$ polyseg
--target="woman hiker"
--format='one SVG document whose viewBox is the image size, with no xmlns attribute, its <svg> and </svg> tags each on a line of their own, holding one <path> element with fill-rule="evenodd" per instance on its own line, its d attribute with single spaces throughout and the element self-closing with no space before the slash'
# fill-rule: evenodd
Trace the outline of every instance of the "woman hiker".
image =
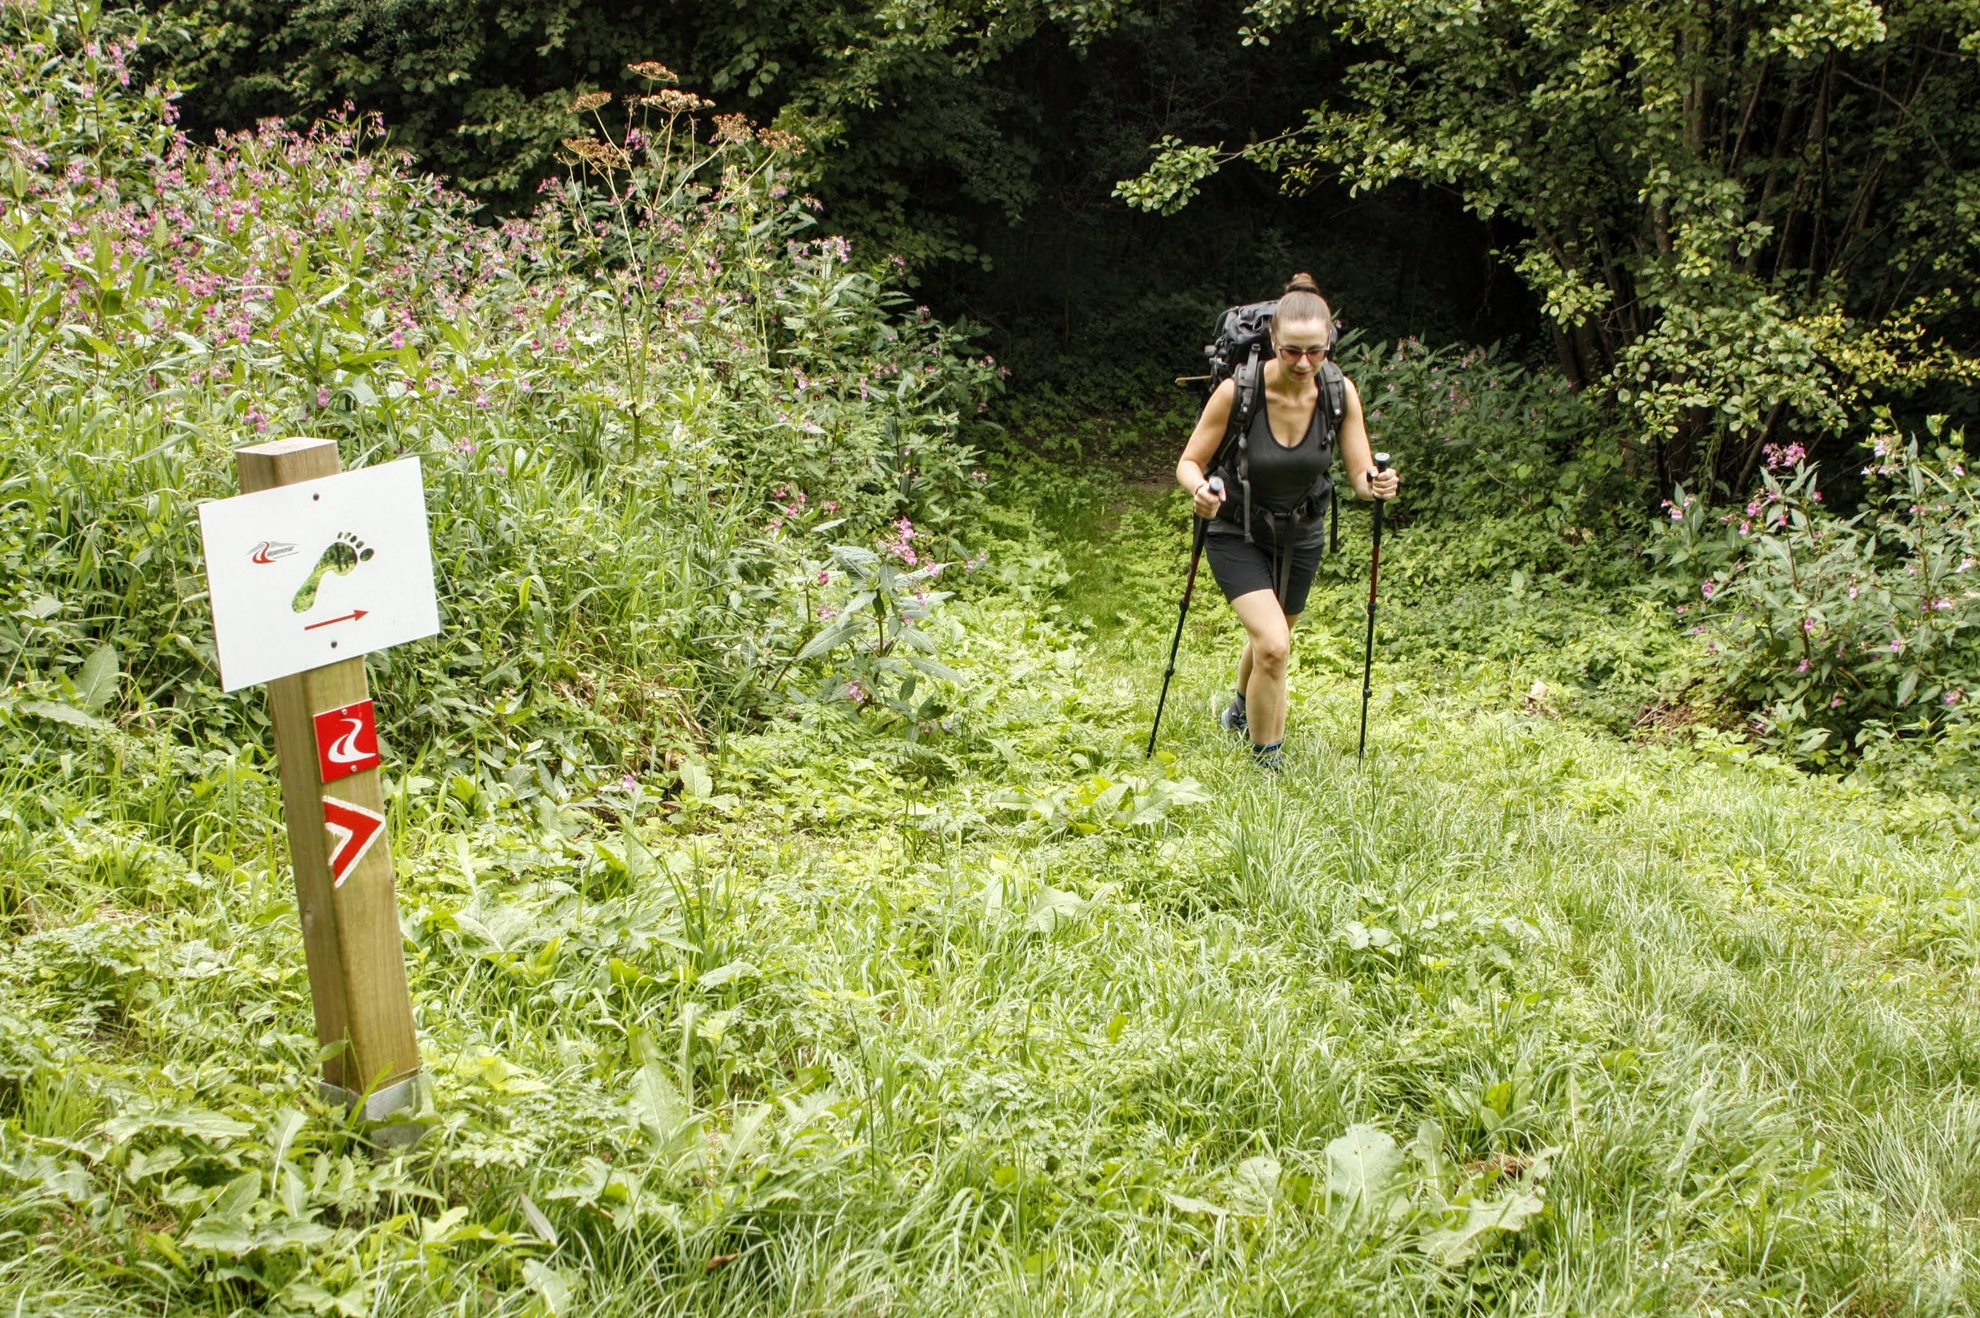
<svg viewBox="0 0 1980 1318">
<path fill-rule="evenodd" d="M 1228 378 L 1212 393 L 1176 466 L 1177 481 L 1192 494 L 1195 514 L 1210 520 L 1204 546 L 1215 578 L 1246 630 L 1247 641 L 1238 664 L 1236 695 L 1220 717 L 1223 728 L 1247 735 L 1257 764 L 1277 771 L 1286 718 L 1286 688 L 1291 629 L 1303 610 L 1324 547 L 1326 502 L 1332 495 L 1331 471 L 1337 449 L 1355 494 L 1364 499 L 1393 499 L 1400 483 L 1396 471 L 1376 472 L 1358 390 L 1340 375 L 1344 405 L 1338 423 L 1332 426 L 1322 387 L 1323 371 L 1339 374 L 1327 358 L 1336 337 L 1332 313 L 1311 276 L 1302 272 L 1288 282 L 1271 321 L 1272 356 L 1262 363 L 1262 405 L 1255 408 L 1243 446 L 1242 471 L 1234 442 L 1219 472 L 1208 471 L 1231 421 L 1238 381 Z M 1212 487 L 1212 475 L 1222 476 L 1222 490 Z"/>
</svg>

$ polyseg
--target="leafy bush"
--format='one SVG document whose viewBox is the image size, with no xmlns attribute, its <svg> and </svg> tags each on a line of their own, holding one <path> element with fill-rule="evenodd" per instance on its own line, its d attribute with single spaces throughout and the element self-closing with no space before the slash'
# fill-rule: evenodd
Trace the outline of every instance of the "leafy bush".
<svg viewBox="0 0 1980 1318">
<path fill-rule="evenodd" d="M 1460 566 L 1480 573 L 1558 570 L 1603 527 L 1614 531 L 1618 511 L 1629 506 L 1624 481 L 1627 446 L 1602 437 L 1598 412 L 1588 396 L 1571 391 L 1558 375 L 1535 372 L 1493 348 L 1432 347 L 1409 337 L 1386 346 L 1347 339 L 1340 353 L 1341 365 L 1361 393 L 1368 430 L 1377 451 L 1387 449 L 1406 474 L 1407 499 L 1396 506 L 1399 517 L 1470 526 L 1481 533 L 1467 538 L 1481 556 Z"/>
<path fill-rule="evenodd" d="M 1885 765 L 1905 759 L 1893 743 L 1936 740 L 1971 747 L 1975 733 L 1971 702 L 1980 688 L 1980 480 L 1967 471 L 1962 434 L 1935 420 L 1928 424 L 1929 452 L 1918 436 L 1900 437 L 1886 424 L 1869 440 L 1862 506 L 1848 516 L 1827 506 L 1817 468 L 1797 445 L 1772 447 L 1756 493 L 1741 507 L 1717 513 L 1680 488 L 1671 503 L 1658 557 L 1694 597 L 1675 606 L 1705 642 L 1708 674 L 1723 698 L 1750 712 L 1759 737 L 1818 764 L 1833 764 L 1866 747 Z"/>
<path fill-rule="evenodd" d="M 964 432 L 997 382 L 996 367 L 888 285 L 893 269 L 855 266 L 842 239 L 817 234 L 815 204 L 789 183 L 797 140 L 718 116 L 655 65 L 634 69 L 654 90 L 626 101 L 608 133 L 602 92 L 573 103 L 595 131 L 566 138 L 569 171 L 532 216 L 478 229 L 463 198 L 381 150 L 378 121 L 344 116 L 295 134 L 271 123 L 200 148 L 175 129 L 171 89 L 128 85 L 146 26 L 129 12 L 31 3 L 0 6 L 0 564 L 0 672 L 30 700 L 57 703 L 106 643 L 123 659 L 116 717 L 138 708 L 199 721 L 206 735 L 241 738 L 260 717 L 252 702 L 218 699 L 191 505 L 232 491 L 231 448 L 298 432 L 336 438 L 347 466 L 414 454 L 424 461 L 446 639 L 382 656 L 388 737 L 431 746 L 472 773 L 525 761 L 551 780 L 579 769 L 652 765 L 711 725 L 751 719 L 781 698 L 778 682 L 806 635 L 777 624 L 798 548 L 769 531 L 780 483 L 841 504 L 848 541 L 866 545 L 903 515 L 947 544 L 982 498 Z"/>
</svg>

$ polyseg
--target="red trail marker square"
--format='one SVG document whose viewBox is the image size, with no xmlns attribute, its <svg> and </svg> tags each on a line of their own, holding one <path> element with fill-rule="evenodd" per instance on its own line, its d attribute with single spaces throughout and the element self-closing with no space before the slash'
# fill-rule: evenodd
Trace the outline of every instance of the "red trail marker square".
<svg viewBox="0 0 1980 1318">
<path fill-rule="evenodd" d="M 378 748 L 373 701 L 368 698 L 363 701 L 318 713 L 313 716 L 321 782 L 326 784 L 379 767 L 382 761 Z"/>
</svg>

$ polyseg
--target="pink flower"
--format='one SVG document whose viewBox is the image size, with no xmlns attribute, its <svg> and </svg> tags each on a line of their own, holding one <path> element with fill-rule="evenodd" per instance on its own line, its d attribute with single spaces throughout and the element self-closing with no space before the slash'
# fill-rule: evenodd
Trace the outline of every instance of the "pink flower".
<svg viewBox="0 0 1980 1318">
<path fill-rule="evenodd" d="M 1961 702 L 1964 698 L 1963 689 L 1956 689 L 1945 692 L 1943 699 L 1946 706 L 1952 706 Z"/>
<path fill-rule="evenodd" d="M 830 575 L 829 570 L 821 569 L 818 574 L 817 580 L 819 585 L 823 586 L 830 584 Z"/>
<path fill-rule="evenodd" d="M 320 386 L 316 392 L 316 406 L 320 409 L 327 408 L 330 401 L 330 392 L 326 386 Z"/>
<path fill-rule="evenodd" d="M 1808 658 L 1802 658 L 1797 665 L 1797 672 L 1804 673 L 1810 671 L 1812 664 Z"/>
<path fill-rule="evenodd" d="M 858 681 L 852 681 L 847 684 L 846 696 L 854 705 L 861 705 L 869 699 L 869 694 Z"/>
<path fill-rule="evenodd" d="M 1701 593 L 1703 597 L 1708 600 L 1712 598 L 1716 589 L 1716 582 L 1711 579 L 1707 579 L 1701 585 Z"/>
</svg>

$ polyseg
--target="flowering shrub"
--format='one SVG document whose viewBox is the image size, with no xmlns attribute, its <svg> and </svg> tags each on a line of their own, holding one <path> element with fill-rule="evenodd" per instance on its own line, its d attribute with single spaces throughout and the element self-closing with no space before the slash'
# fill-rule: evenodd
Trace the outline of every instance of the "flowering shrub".
<svg viewBox="0 0 1980 1318">
<path fill-rule="evenodd" d="M 1873 740 L 1937 735 L 1972 720 L 1970 701 L 1980 695 L 1980 484 L 1967 469 L 1962 434 L 1929 422 L 1930 453 L 1917 437 L 1901 438 L 1885 426 L 1869 440 L 1861 510 L 1844 516 L 1826 503 L 1816 468 L 1799 445 L 1769 446 L 1759 488 L 1747 502 L 1728 511 L 1713 511 L 1681 489 L 1665 506 L 1668 521 L 1657 553 L 1694 594 L 1676 609 L 1704 643 L 1712 677 L 1724 698 L 1750 713 L 1757 735 L 1824 764 Z"/>
<path fill-rule="evenodd" d="M 377 120 L 346 115 L 297 134 L 271 123 L 202 148 L 175 129 L 170 89 L 133 85 L 129 71 L 146 29 L 132 12 L 34 2 L 0 4 L 0 673 L 50 691 L 108 642 L 148 707 L 196 715 L 211 736 L 260 718 L 253 702 L 218 699 L 191 503 L 234 492 L 231 449 L 257 439 L 307 433 L 337 439 L 348 467 L 409 454 L 423 457 L 446 639 L 381 656 L 390 732 L 418 745 L 449 741 L 475 773 L 493 741 L 554 779 L 579 767 L 649 764 L 706 725 L 754 716 L 809 633 L 785 623 L 784 585 L 805 549 L 762 524 L 770 490 L 784 480 L 842 505 L 848 535 L 863 541 L 904 515 L 936 540 L 951 536 L 981 500 L 964 431 L 997 372 L 889 287 L 890 266 L 859 267 L 788 179 L 796 139 L 720 116 L 650 61 L 630 70 L 650 91 L 621 101 L 596 92 L 573 101 L 568 170 L 534 215 L 480 228 L 466 200 L 382 149 Z"/>
</svg>

